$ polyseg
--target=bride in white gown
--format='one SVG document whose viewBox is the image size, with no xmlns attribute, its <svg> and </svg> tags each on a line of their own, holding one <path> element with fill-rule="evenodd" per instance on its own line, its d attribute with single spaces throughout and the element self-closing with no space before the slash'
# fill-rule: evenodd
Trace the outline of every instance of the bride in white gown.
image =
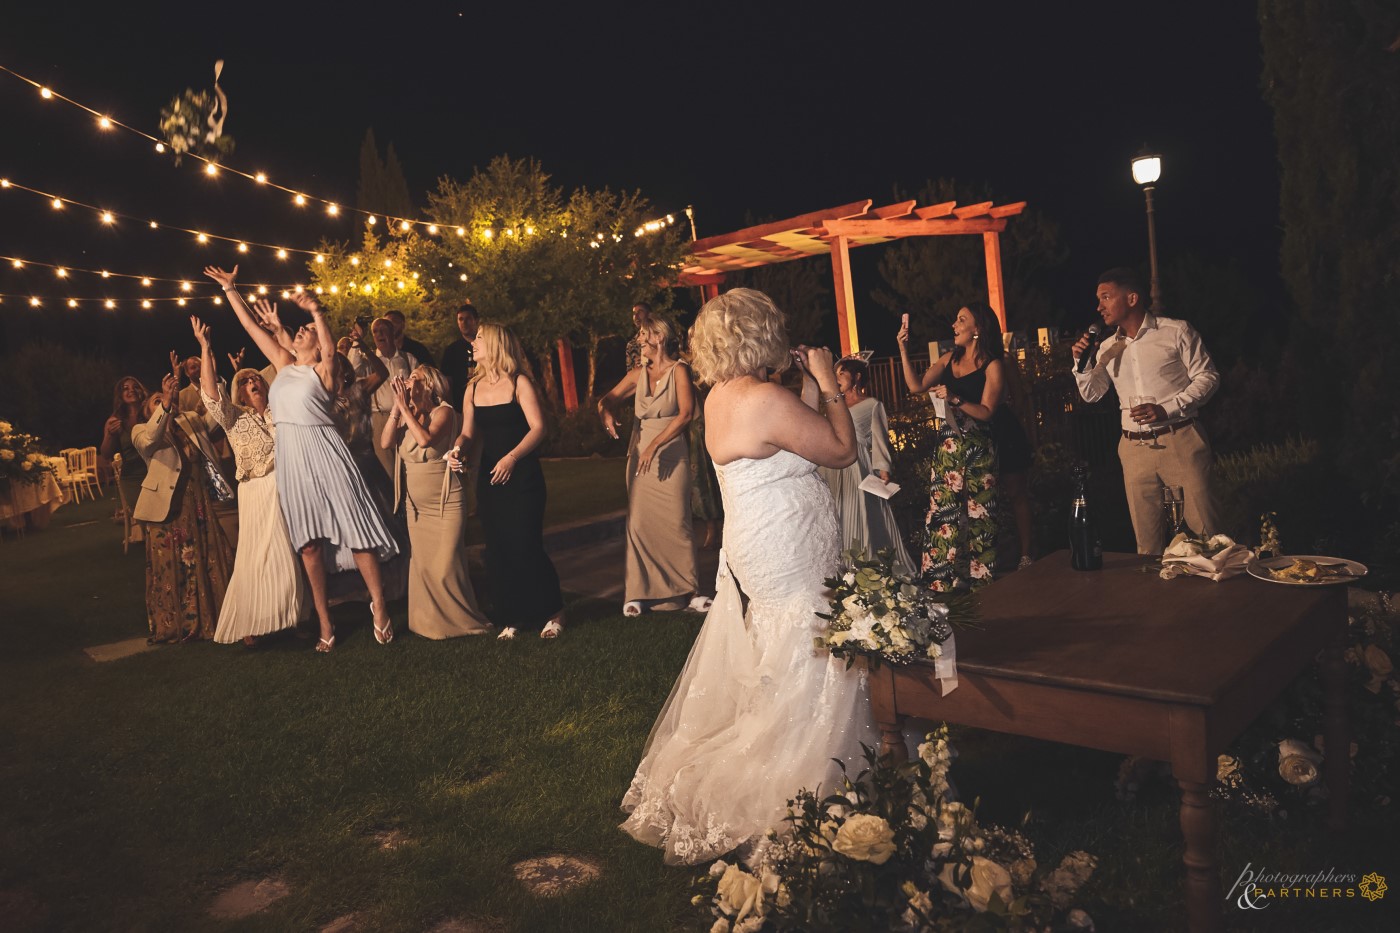
<svg viewBox="0 0 1400 933">
<path fill-rule="evenodd" d="M 829 610 L 824 582 L 839 565 L 838 520 L 830 491 L 817 467 L 843 468 L 856 457 L 854 428 L 837 387 L 831 352 L 821 349 L 789 350 L 783 315 L 762 292 L 736 288 L 706 303 L 693 329 L 694 369 L 700 380 L 714 384 L 706 404 L 707 445 L 718 473 L 726 517 L 716 599 L 677 681 L 654 726 L 621 809 L 631 814 L 621 827 L 639 841 L 662 848 L 668 864 L 696 864 L 742 848 L 747 855 L 770 829 L 782 829 L 787 802 L 800 788 L 834 790 L 841 777 L 833 758 L 855 765 L 862 757 L 861 743 L 874 747 L 879 739 L 869 709 L 864 672 L 813 646 L 825 623 L 815 614 Z M 794 356 L 809 370 L 827 402 L 825 418 L 767 377 L 790 366 Z"/>
</svg>

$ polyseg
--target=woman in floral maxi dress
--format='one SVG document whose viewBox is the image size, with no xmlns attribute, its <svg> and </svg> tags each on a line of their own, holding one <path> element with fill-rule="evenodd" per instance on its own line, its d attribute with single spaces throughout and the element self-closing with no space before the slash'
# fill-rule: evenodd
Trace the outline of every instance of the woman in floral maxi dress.
<svg viewBox="0 0 1400 933">
<path fill-rule="evenodd" d="M 996 558 L 996 452 L 992 437 L 992 422 L 1004 390 L 1003 347 L 998 319 L 990 307 L 979 303 L 961 308 L 954 322 L 954 348 L 940 356 L 920 378 L 914 372 L 907 349 L 908 322 L 901 327 L 898 337 L 906 384 L 911 392 L 927 391 L 945 402 L 948 416 L 941 422 L 938 445 L 930 467 L 930 505 L 926 514 L 920 576 L 931 589 L 941 592 L 978 587 L 990 582 Z"/>
</svg>

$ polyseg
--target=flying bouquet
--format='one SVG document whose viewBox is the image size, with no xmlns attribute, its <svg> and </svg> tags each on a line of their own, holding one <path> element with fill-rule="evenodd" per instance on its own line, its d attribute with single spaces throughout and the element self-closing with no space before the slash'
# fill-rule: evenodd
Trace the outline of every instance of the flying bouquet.
<svg viewBox="0 0 1400 933">
<path fill-rule="evenodd" d="M 945 693 L 956 687 L 954 625 L 973 622 L 972 596 L 940 594 L 894 572 L 892 551 L 883 549 L 870 559 L 861 548 L 842 552 L 845 569 L 841 575 L 824 581 L 832 593 L 830 614 L 819 614 L 829 622 L 826 632 L 816 640 L 817 646 L 853 664 L 857 657 L 865 657 L 873 667 L 883 661 L 898 664 L 908 664 L 918 660 L 932 660 Z"/>
<path fill-rule="evenodd" d="M 213 93 L 188 89 L 174 97 L 166 107 L 162 108 L 159 128 L 178 166 L 186 153 L 205 159 L 224 159 L 234 150 L 234 138 L 223 133 L 223 125 L 228 114 L 228 100 L 218 83 L 224 62 L 220 60 L 215 63 L 215 79 Z"/>
</svg>

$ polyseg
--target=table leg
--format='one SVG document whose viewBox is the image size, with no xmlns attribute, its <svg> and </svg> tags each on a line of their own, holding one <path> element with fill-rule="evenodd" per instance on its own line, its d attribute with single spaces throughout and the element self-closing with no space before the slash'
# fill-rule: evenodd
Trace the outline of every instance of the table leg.
<svg viewBox="0 0 1400 933">
<path fill-rule="evenodd" d="M 1223 929 L 1222 893 L 1215 851 L 1217 827 L 1210 795 L 1210 784 L 1178 779 L 1181 795 L 1180 823 L 1185 841 L 1186 898 L 1189 929 L 1194 933 L 1214 933 Z"/>
<path fill-rule="evenodd" d="M 891 756 L 895 762 L 907 761 L 908 754 L 901 727 L 902 716 L 897 713 L 893 672 L 890 665 L 885 664 L 873 670 L 868 670 L 867 680 L 873 717 L 881 735 L 880 756 Z"/>
<path fill-rule="evenodd" d="M 1322 675 L 1324 690 L 1324 741 L 1325 745 L 1324 778 L 1329 796 L 1328 829 L 1335 832 L 1346 830 L 1350 763 L 1350 733 L 1346 705 L 1347 666 L 1343 656 L 1346 629 L 1342 627 L 1325 649 L 1322 665 Z"/>
</svg>

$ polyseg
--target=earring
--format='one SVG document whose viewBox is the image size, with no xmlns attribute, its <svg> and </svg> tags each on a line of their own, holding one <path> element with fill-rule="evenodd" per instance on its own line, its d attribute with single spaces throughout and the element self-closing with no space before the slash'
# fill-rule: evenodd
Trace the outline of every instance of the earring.
<svg viewBox="0 0 1400 933">
<path fill-rule="evenodd" d="M 974 336 L 974 340 L 979 339 L 980 335 L 980 334 L 975 333 Z"/>
</svg>

